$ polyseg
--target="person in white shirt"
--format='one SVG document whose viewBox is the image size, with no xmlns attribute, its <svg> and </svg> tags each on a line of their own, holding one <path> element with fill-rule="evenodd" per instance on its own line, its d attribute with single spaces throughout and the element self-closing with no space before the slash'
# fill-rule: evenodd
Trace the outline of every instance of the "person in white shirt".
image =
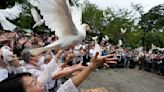
<svg viewBox="0 0 164 92">
<path fill-rule="evenodd" d="M 2 55 L 2 52 L 0 48 L 0 81 L 1 81 L 8 77 L 8 70 L 6 68 L 6 64 L 4 63 L 2 57 L 1 59 Z"/>
</svg>

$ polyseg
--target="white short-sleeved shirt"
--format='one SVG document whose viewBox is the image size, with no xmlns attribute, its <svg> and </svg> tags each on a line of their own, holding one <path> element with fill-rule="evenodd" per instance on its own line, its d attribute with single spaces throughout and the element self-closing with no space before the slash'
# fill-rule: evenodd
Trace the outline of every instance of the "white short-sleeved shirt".
<svg viewBox="0 0 164 92">
<path fill-rule="evenodd" d="M 8 70 L 3 68 L 0 68 L 0 82 L 8 77 Z"/>
<path fill-rule="evenodd" d="M 63 84 L 61 85 L 57 91 L 58 92 L 79 92 L 79 91 L 72 82 L 72 80 L 70 79 L 68 80 Z"/>
</svg>

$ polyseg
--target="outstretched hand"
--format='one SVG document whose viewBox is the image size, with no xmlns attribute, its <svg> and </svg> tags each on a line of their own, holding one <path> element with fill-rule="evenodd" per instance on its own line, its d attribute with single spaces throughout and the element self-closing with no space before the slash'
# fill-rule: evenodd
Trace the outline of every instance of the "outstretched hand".
<svg viewBox="0 0 164 92">
<path fill-rule="evenodd" d="M 96 68 L 97 66 L 102 64 L 106 62 L 108 63 L 109 62 L 118 60 L 116 59 L 118 58 L 114 58 L 112 57 L 116 55 L 114 54 L 109 54 L 105 56 L 99 56 L 99 55 L 98 51 L 95 56 L 91 59 L 91 62 L 92 66 L 91 64 L 92 68 Z"/>
</svg>

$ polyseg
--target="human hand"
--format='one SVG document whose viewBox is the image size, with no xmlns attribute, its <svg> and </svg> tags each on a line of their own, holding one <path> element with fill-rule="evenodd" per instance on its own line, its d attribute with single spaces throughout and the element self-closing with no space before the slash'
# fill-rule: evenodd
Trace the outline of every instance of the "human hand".
<svg viewBox="0 0 164 92">
<path fill-rule="evenodd" d="M 81 64 L 84 62 L 80 62 L 76 67 L 78 71 L 80 71 L 84 69 L 86 67 Z"/>
<path fill-rule="evenodd" d="M 99 55 L 98 51 L 95 56 L 91 59 L 91 64 L 89 65 L 93 68 L 95 68 L 99 65 L 101 65 L 105 63 L 106 62 L 116 61 L 117 59 L 118 58 L 114 58 L 112 57 L 116 55 L 114 54 L 109 54 L 105 56 L 97 56 Z"/>
</svg>

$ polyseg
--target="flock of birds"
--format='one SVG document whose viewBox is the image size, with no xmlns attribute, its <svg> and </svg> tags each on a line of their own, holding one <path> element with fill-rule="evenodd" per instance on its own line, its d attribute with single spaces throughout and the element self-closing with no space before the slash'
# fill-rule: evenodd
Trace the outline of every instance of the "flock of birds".
<svg viewBox="0 0 164 92">
<path fill-rule="evenodd" d="M 85 39 L 86 35 L 86 31 L 91 32 L 91 30 L 88 24 L 82 23 L 82 7 L 77 7 L 76 5 L 72 6 L 69 4 L 69 0 L 26 0 L 33 6 L 31 9 L 31 14 L 35 23 L 32 28 L 34 29 L 35 27 L 40 26 L 44 24 L 52 31 L 55 31 L 55 35 L 57 35 L 59 39 L 52 43 L 44 47 L 32 49 L 30 51 L 31 54 L 34 55 L 41 53 L 47 50 L 56 49 L 65 49 Z M 10 20 L 14 20 L 20 17 L 20 14 L 23 13 L 23 9 L 21 4 L 15 3 L 15 4 L 12 8 L 0 9 L 0 23 L 4 31 L 5 30 L 13 31 L 15 30 L 17 26 L 9 21 Z M 93 40 L 95 40 L 95 52 L 99 52 L 100 54 L 100 47 L 96 40 L 97 38 L 98 37 L 93 37 Z M 102 39 L 105 40 L 109 40 L 109 38 L 107 35 Z M 120 46 L 123 44 L 121 40 L 119 40 L 118 43 L 119 43 L 118 46 Z M 121 31 L 123 34 L 127 31 L 122 29 L 121 30 Z M 40 14 L 39 14 L 37 10 L 40 10 Z M 40 17 L 43 16 L 43 19 Z"/>
</svg>

